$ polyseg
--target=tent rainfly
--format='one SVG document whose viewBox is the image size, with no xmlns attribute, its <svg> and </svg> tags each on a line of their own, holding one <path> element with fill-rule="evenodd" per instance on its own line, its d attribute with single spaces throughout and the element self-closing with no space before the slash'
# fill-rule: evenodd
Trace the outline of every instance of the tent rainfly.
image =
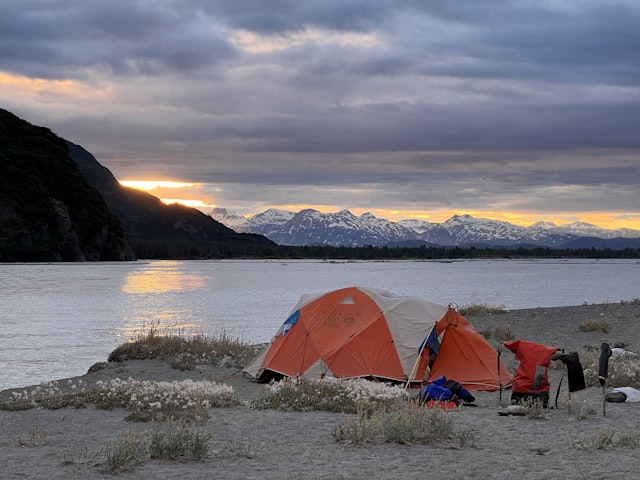
<svg viewBox="0 0 640 480">
<path fill-rule="evenodd" d="M 268 346 L 244 370 L 257 381 L 264 382 L 288 376 L 355 378 L 361 377 L 408 383 L 414 386 L 445 376 L 461 383 L 469 390 L 494 390 L 511 387 L 511 376 L 495 351 L 464 317 L 453 308 L 410 297 L 399 296 L 379 289 L 360 287 L 349 287 L 325 293 L 303 295 Z"/>
</svg>

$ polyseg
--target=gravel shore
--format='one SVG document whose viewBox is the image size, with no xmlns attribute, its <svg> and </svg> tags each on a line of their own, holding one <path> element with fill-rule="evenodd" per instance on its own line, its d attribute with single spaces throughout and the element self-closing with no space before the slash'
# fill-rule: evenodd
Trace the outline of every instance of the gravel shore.
<svg viewBox="0 0 640 480">
<path fill-rule="evenodd" d="M 430 477 L 489 479 L 610 479 L 636 476 L 640 447 L 615 445 L 610 448 L 575 448 L 606 432 L 627 432 L 640 435 L 640 403 L 607 404 L 605 416 L 602 410 L 602 389 L 593 387 L 572 394 L 572 400 L 591 407 L 592 413 L 579 420 L 569 413 L 563 402 L 568 396 L 565 386 L 560 393 L 560 409 L 547 409 L 543 419 L 498 414 L 502 409 L 497 392 L 476 392 L 476 408 L 464 407 L 451 412 L 461 425 L 473 425 L 476 437 L 475 446 L 456 448 L 441 444 L 348 446 L 334 441 L 333 433 L 343 420 L 342 414 L 323 412 L 292 412 L 250 409 L 246 403 L 267 394 L 265 386 L 251 383 L 236 369 L 201 365 L 190 371 L 179 371 L 155 359 L 110 365 L 106 368 L 72 379 L 88 385 L 113 378 L 166 381 L 186 379 L 209 380 L 229 384 L 245 406 L 211 409 L 207 427 L 212 434 L 209 457 L 204 462 L 151 460 L 130 471 L 117 474 L 117 478 L 262 479 L 310 478 L 315 479 L 418 479 Z M 42 479 L 104 478 L 109 476 L 96 467 L 98 454 L 107 442 L 116 440 L 121 432 L 148 430 L 149 424 L 124 421 L 127 412 L 119 409 L 107 411 L 90 407 L 78 409 L 0 411 L 0 449 L 0 478 Z M 587 345 L 598 347 L 603 342 L 624 343 L 630 351 L 640 352 L 640 305 L 604 304 L 519 310 L 498 314 L 467 317 L 479 331 L 491 331 L 497 326 L 508 325 L 517 338 L 575 351 Z M 24 447 L 20 442 L 33 426 L 47 435 L 46 445 Z M 578 327 L 587 320 L 601 320 L 609 325 L 609 332 L 584 332 Z M 553 396 L 563 373 L 562 369 L 550 369 L 550 377 Z M 505 350 L 502 357 L 509 366 L 513 366 L 513 355 Z M 0 399 L 9 398 L 12 391 L 0 391 Z M 505 390 L 503 397 L 507 401 L 511 392 Z"/>
</svg>

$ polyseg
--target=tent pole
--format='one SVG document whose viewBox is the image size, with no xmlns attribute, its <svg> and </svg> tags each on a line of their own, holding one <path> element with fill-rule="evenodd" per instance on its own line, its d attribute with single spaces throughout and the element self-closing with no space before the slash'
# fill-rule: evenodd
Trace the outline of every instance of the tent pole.
<svg viewBox="0 0 640 480">
<path fill-rule="evenodd" d="M 407 390 L 408 389 L 410 385 L 411 379 L 414 375 L 415 371 L 416 371 L 423 352 L 427 342 L 427 341 L 428 336 L 423 342 L 417 356 L 416 362 L 415 362 L 409 377 L 408 376 L 407 382 L 405 386 L 405 390 Z"/>
</svg>

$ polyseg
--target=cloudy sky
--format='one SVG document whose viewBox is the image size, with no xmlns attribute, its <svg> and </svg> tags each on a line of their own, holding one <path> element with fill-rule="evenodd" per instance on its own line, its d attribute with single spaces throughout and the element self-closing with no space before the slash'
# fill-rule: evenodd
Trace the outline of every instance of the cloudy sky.
<svg viewBox="0 0 640 480">
<path fill-rule="evenodd" d="M 605 227 L 624 226 L 640 229 L 640 3 L 636 0 L 517 0 L 393 0 L 3 0 L 0 21 L 0 106 L 89 150 L 120 180 L 172 181 L 191 185 L 150 191 L 161 198 L 199 200 L 204 212 L 217 205 L 247 215 L 273 207 L 294 210 L 310 206 L 326 212 L 348 209 L 357 214 L 368 211 L 389 220 L 416 217 L 440 222 L 457 212 L 527 224 L 543 219 L 561 224 L 582 219 Z"/>
</svg>

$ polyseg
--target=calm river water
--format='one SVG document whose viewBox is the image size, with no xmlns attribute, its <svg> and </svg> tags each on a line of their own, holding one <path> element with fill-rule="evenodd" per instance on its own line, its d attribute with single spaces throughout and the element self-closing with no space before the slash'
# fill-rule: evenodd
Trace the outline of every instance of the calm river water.
<svg viewBox="0 0 640 480">
<path fill-rule="evenodd" d="M 93 363 L 106 360 L 108 353 L 125 340 L 151 326 L 165 327 L 177 332 L 216 335 L 224 333 L 252 342 L 265 342 L 269 340 L 302 294 L 332 290 L 352 285 L 382 288 L 400 295 L 417 296 L 437 303 L 465 305 L 471 303 L 503 304 L 510 309 L 557 306 L 620 301 L 640 297 L 640 262 L 617 260 L 490 260 L 439 262 L 364 262 L 239 260 L 235 261 L 142 261 L 126 263 L 38 264 L 0 264 L 0 389 L 30 385 L 50 380 L 83 374 Z"/>
</svg>

